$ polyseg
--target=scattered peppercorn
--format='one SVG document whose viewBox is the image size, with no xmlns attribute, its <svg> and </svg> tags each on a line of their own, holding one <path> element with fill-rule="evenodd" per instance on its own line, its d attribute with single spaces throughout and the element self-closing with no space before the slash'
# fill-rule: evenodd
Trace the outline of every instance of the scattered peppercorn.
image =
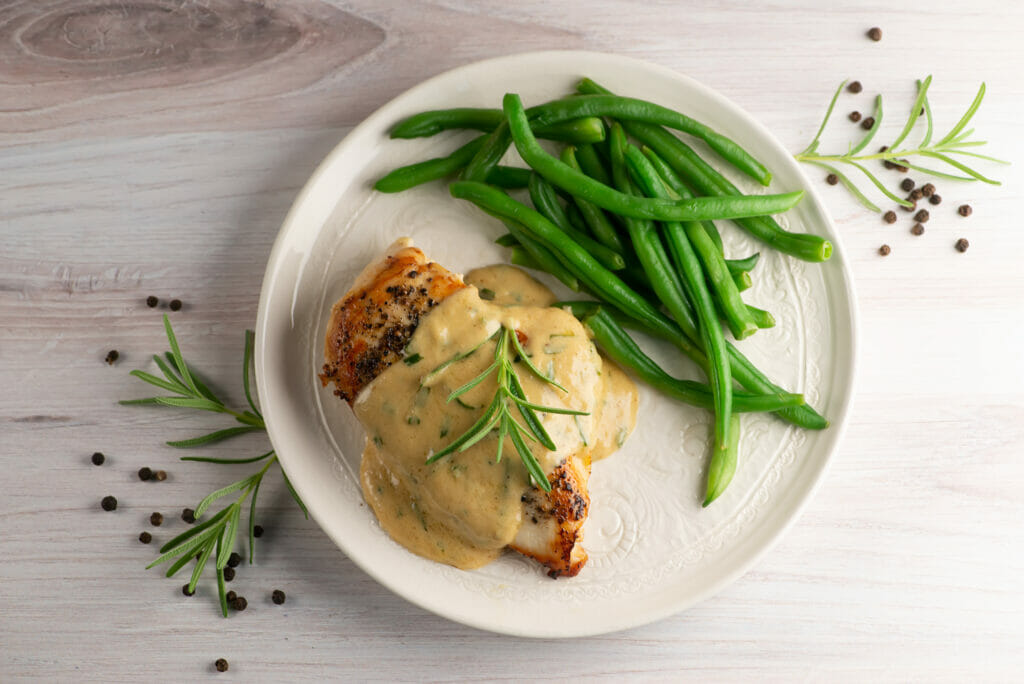
<svg viewBox="0 0 1024 684">
<path fill-rule="evenodd" d="M 181 300 L 177 299 L 173 299 L 169 304 L 170 310 L 174 311 L 178 311 L 182 308 L 182 304 Z"/>
<path fill-rule="evenodd" d="M 196 519 L 195 518 L 194 510 L 190 508 L 184 508 L 181 515 L 182 520 L 190 524 L 194 523 Z"/>
<path fill-rule="evenodd" d="M 271 597 L 274 604 L 281 605 L 285 603 L 286 598 L 285 593 L 281 590 L 275 589 L 272 593 Z"/>
<path fill-rule="evenodd" d="M 966 252 L 969 246 L 968 240 L 964 238 L 959 238 L 955 244 L 955 248 L 961 253 Z"/>
<path fill-rule="evenodd" d="M 931 197 L 935 192 L 935 186 L 931 183 L 927 183 L 921 187 L 923 194 L 927 197 Z"/>
<path fill-rule="evenodd" d="M 915 182 L 912 179 L 908 178 L 901 181 L 901 187 L 903 190 L 908 192 L 914 190 L 915 186 Z"/>
<path fill-rule="evenodd" d="M 924 197 L 923 192 L 919 189 L 913 189 L 910 194 L 910 199 L 916 201 L 921 199 Z"/>
<path fill-rule="evenodd" d="M 878 250 L 880 255 L 885 256 L 889 255 L 891 251 L 890 245 L 884 244 Z"/>
<path fill-rule="evenodd" d="M 164 481 L 167 479 L 167 475 L 166 471 L 162 470 L 158 470 L 153 473 L 153 479 L 157 481 Z"/>
<path fill-rule="evenodd" d="M 117 506 L 117 499 L 113 496 L 109 495 L 104 497 L 101 501 L 101 506 L 104 511 L 112 511 L 116 510 Z"/>
<path fill-rule="evenodd" d="M 852 93 L 860 93 L 863 89 L 863 85 L 858 81 L 856 80 L 849 83 L 847 87 L 848 91 Z"/>
<path fill-rule="evenodd" d="M 151 524 L 155 526 L 161 526 L 163 522 L 163 515 L 158 512 L 153 512 L 149 519 Z"/>
<path fill-rule="evenodd" d="M 934 194 L 929 197 L 929 202 L 933 205 L 938 205 L 942 202 L 942 198 L 939 194 Z"/>
<path fill-rule="evenodd" d="M 881 40 L 882 36 L 882 32 L 880 28 L 876 27 L 872 27 L 872 28 L 868 30 L 867 35 L 871 40 L 877 42 Z"/>
<path fill-rule="evenodd" d="M 144 544 L 149 544 L 152 540 L 152 535 L 147 531 L 143 531 L 139 536 L 139 541 Z"/>
<path fill-rule="evenodd" d="M 241 563 L 242 557 L 236 552 L 232 552 L 229 557 L 227 561 L 227 566 L 233 568 L 237 567 Z"/>
<path fill-rule="evenodd" d="M 228 661 L 223 658 L 219 658 L 214 662 L 215 667 L 218 672 L 224 672 L 228 671 L 229 667 Z"/>
<path fill-rule="evenodd" d="M 146 305 L 150 308 L 154 308 L 158 306 L 160 300 L 155 296 L 151 295 L 146 298 Z"/>
<path fill-rule="evenodd" d="M 915 223 L 910 232 L 914 235 L 918 236 L 922 235 L 925 231 L 923 224 L 919 223 Z"/>
<path fill-rule="evenodd" d="M 871 116 L 864 118 L 860 125 L 863 128 L 867 130 L 871 129 L 875 123 L 875 119 Z"/>
<path fill-rule="evenodd" d="M 892 169 L 896 168 L 896 164 L 889 160 L 883 160 L 883 164 L 886 169 Z"/>
<path fill-rule="evenodd" d="M 226 592 L 225 596 L 227 603 L 231 603 L 238 597 L 235 591 L 231 590 Z"/>
<path fill-rule="evenodd" d="M 223 575 L 225 582 L 231 582 L 235 577 L 235 572 L 236 572 L 233 568 L 229 567 L 225 567 L 223 570 Z"/>
<path fill-rule="evenodd" d="M 909 171 L 909 167 L 904 164 L 908 163 L 907 160 L 899 160 L 905 163 L 903 164 L 898 164 L 895 167 L 898 172 L 902 173 L 906 173 Z"/>
<path fill-rule="evenodd" d="M 119 356 L 119 352 L 116 350 L 110 350 L 107 354 L 105 358 L 105 362 L 109 365 L 113 365 L 118 360 Z"/>
<path fill-rule="evenodd" d="M 965 204 L 959 207 L 957 211 L 960 216 L 966 217 L 971 215 L 973 211 L 971 205 Z"/>
<path fill-rule="evenodd" d="M 886 223 L 891 224 L 896 222 L 897 216 L 895 212 L 890 210 L 883 214 L 883 219 Z"/>
<path fill-rule="evenodd" d="M 264 530 L 261 525 L 255 525 L 253 529 L 253 533 L 256 538 L 262 537 Z"/>
<path fill-rule="evenodd" d="M 862 116 L 859 111 L 852 111 L 848 116 L 850 120 L 855 123 L 861 120 Z"/>
<path fill-rule="evenodd" d="M 186 596 L 190 596 L 194 595 L 195 591 L 193 590 L 189 591 L 189 584 L 187 583 L 182 586 L 182 593 Z"/>
<path fill-rule="evenodd" d="M 909 206 L 900 205 L 900 207 L 903 211 L 910 212 L 914 211 L 916 208 L 916 202 L 912 202 Z"/>
<path fill-rule="evenodd" d="M 237 596 L 230 604 L 233 609 L 237 611 L 244 611 L 247 606 L 247 600 L 242 596 Z"/>
<path fill-rule="evenodd" d="M 105 461 L 105 455 L 100 452 L 94 452 L 91 457 L 91 461 L 94 465 L 98 466 L 102 465 Z"/>
<path fill-rule="evenodd" d="M 826 182 L 830 185 L 836 185 L 839 181 L 837 174 L 828 174 L 826 178 Z"/>
<path fill-rule="evenodd" d="M 916 213 L 914 217 L 915 220 L 921 223 L 925 223 L 931 218 L 929 213 L 926 209 L 922 209 Z"/>
<path fill-rule="evenodd" d="M 152 479 L 153 475 L 153 471 L 148 467 L 141 467 L 138 472 L 138 476 L 140 480 L 145 481 Z"/>
</svg>

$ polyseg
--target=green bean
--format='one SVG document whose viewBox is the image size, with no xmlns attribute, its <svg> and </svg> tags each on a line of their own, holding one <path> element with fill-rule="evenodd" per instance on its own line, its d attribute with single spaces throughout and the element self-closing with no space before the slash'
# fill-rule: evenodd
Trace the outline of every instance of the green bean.
<svg viewBox="0 0 1024 684">
<path fill-rule="evenodd" d="M 540 268 L 554 276 L 573 291 L 577 291 L 581 288 L 579 281 L 559 260 L 550 250 L 539 241 L 533 238 L 528 231 L 514 221 L 500 216 L 510 233 Z"/>
<path fill-rule="evenodd" d="M 560 261 L 555 262 L 562 271 L 568 269 L 588 288 L 622 312 L 629 311 L 628 317 L 633 324 L 653 336 L 666 339 L 702 368 L 706 368 L 707 360 L 702 350 L 690 340 L 697 337 L 694 319 L 680 321 L 678 325 L 666 317 L 613 273 L 608 271 L 540 214 L 510 197 L 500 189 L 482 183 L 458 181 L 450 184 L 449 189 L 454 197 L 471 201 L 487 212 L 511 219 L 520 224 L 523 232 L 527 230 L 547 247 L 561 254 L 565 261 L 565 269 Z M 733 377 L 750 391 L 766 394 L 785 393 L 783 389 L 775 385 L 740 352 L 733 345 L 728 345 Z M 781 409 L 775 414 L 796 425 L 810 429 L 824 429 L 830 423 L 811 407 L 807 405 Z"/>
<path fill-rule="evenodd" d="M 746 338 L 756 332 L 758 328 L 741 297 L 734 281 L 728 270 L 722 254 L 709 236 L 703 223 L 689 222 L 682 226 L 687 237 L 711 283 L 714 293 L 719 299 L 727 323 L 734 337 L 738 340 Z M 632 167 L 642 175 L 653 174 L 655 178 L 650 179 L 650 183 L 656 186 L 654 191 L 661 190 L 662 194 L 669 197 L 673 195 L 687 197 L 689 190 L 681 186 L 678 191 L 666 186 L 666 179 L 659 173 L 668 167 L 662 159 L 647 148 L 642 154 L 637 148 L 631 146 L 629 151 Z"/>
<path fill-rule="evenodd" d="M 726 259 L 725 262 L 731 274 L 732 273 L 749 272 L 753 270 L 758 262 L 761 253 L 757 252 L 750 256 L 743 259 Z"/>
<path fill-rule="evenodd" d="M 399 192 L 423 183 L 445 177 L 454 173 L 470 162 L 484 143 L 487 136 L 480 136 L 463 145 L 446 157 L 431 159 L 394 169 L 375 183 L 374 188 L 379 191 L 388 193 Z"/>
<path fill-rule="evenodd" d="M 532 256 L 527 250 L 517 243 L 511 247 L 509 259 L 510 263 L 526 268 L 543 271 L 546 271 Z"/>
<path fill-rule="evenodd" d="M 719 497 L 726 488 L 733 478 L 737 466 L 739 447 L 738 447 L 740 427 L 739 417 L 735 415 L 731 417 L 730 440 L 725 448 L 712 454 L 708 469 L 708 475 L 706 485 L 705 496 L 702 506 L 706 507 Z"/>
<path fill-rule="evenodd" d="M 637 120 L 680 130 L 703 140 L 724 159 L 765 186 L 770 185 L 771 175 L 764 166 L 733 141 L 708 127 L 678 112 L 647 101 L 601 93 L 583 97 L 571 97 L 553 101 L 529 108 L 526 113 L 533 127 L 540 131 L 546 127 L 564 121 L 588 117 L 608 117 L 624 120 Z M 399 123 L 392 131 L 391 136 L 405 138 L 433 135 L 443 130 L 454 128 L 473 128 L 484 131 L 491 131 L 501 123 L 502 117 L 497 110 L 461 108 L 421 112 Z M 577 89 L 585 88 L 590 79 L 584 79 Z"/>
<path fill-rule="evenodd" d="M 492 133 L 505 118 L 502 110 L 491 108 L 456 108 L 458 109 L 427 111 L 414 115 L 396 125 L 390 133 L 390 138 L 408 138 L 428 137 L 449 129 L 460 129 L 475 130 L 486 133 Z M 605 135 L 604 128 L 599 117 L 585 115 L 580 117 L 564 118 L 547 125 L 536 126 L 531 124 L 537 137 L 577 144 L 584 144 L 603 141 Z"/>
<path fill-rule="evenodd" d="M 684 283 L 674 269 L 652 221 L 623 217 L 635 253 L 640 263 L 646 281 L 655 292 L 657 301 L 665 305 L 671 315 L 677 319 L 694 320 L 694 313 L 690 302 L 687 297 Z M 614 121 L 611 128 L 609 137 L 611 160 L 611 171 L 614 187 L 627 195 L 638 192 L 629 177 L 625 162 L 626 139 L 621 125 Z M 691 341 L 697 343 L 698 339 L 691 337 Z M 657 307 L 656 302 L 651 305 Z"/>
<path fill-rule="evenodd" d="M 611 180 L 609 174 L 594 145 L 588 144 L 577 146 L 576 155 L 579 165 L 584 173 L 594 179 L 606 185 L 611 185 Z"/>
<path fill-rule="evenodd" d="M 747 304 L 747 308 L 752 318 L 759 328 L 766 329 L 775 327 L 776 321 L 773 315 L 767 311 L 751 305 Z"/>
<path fill-rule="evenodd" d="M 686 226 L 676 221 L 663 222 L 663 228 L 673 260 L 685 283 L 698 318 L 700 338 L 709 360 L 709 378 L 715 405 L 715 450 L 722 450 L 728 446 L 732 400 L 732 382 L 728 352 L 711 295 L 706 285 L 704 271 L 692 241 L 700 235 L 715 254 L 721 258 L 700 222 L 688 222 Z M 670 198 L 670 194 L 652 165 L 638 148 L 628 144 L 625 153 L 627 162 L 643 192 L 652 197 Z M 613 170 L 617 154 L 616 149 L 619 142 L 614 136 L 612 140 Z M 616 123 L 612 135 L 624 137 Z"/>
<path fill-rule="evenodd" d="M 793 207 L 803 195 L 800 191 L 777 195 L 704 198 L 677 201 L 640 198 L 624 194 L 596 181 L 581 173 L 570 168 L 546 152 L 537 142 L 531 130 L 519 96 L 512 93 L 505 95 L 503 103 L 516 148 L 527 164 L 553 184 L 600 207 L 624 216 L 662 220 L 698 220 L 752 216 L 780 212 Z"/>
<path fill-rule="evenodd" d="M 602 120 L 597 117 L 582 117 L 582 118 L 560 121 L 547 126 L 536 128 L 534 132 L 537 137 L 572 144 L 590 144 L 603 141 L 606 136 L 606 130 Z"/>
<path fill-rule="evenodd" d="M 724 254 L 724 247 L 720 233 L 717 227 L 713 221 L 704 221 L 703 224 L 707 232 L 714 242 L 718 250 Z M 668 183 L 669 187 L 675 187 L 670 183 Z"/>
<path fill-rule="evenodd" d="M 505 189 L 519 189 L 527 187 L 530 176 L 532 172 L 528 169 L 500 165 L 493 168 L 487 176 L 487 182 Z"/>
<path fill-rule="evenodd" d="M 510 247 L 519 246 L 520 243 L 518 241 L 511 233 L 507 233 L 500 236 L 494 240 L 495 244 L 504 247 Z"/>
<path fill-rule="evenodd" d="M 593 335 L 594 340 L 604 354 L 619 365 L 632 371 L 643 381 L 655 389 L 681 402 L 707 409 L 714 408 L 711 388 L 703 383 L 677 379 L 669 375 L 641 350 L 635 342 L 622 328 L 605 307 L 594 302 L 557 302 L 553 306 L 567 308 L 586 325 Z M 769 412 L 804 404 L 803 395 L 786 393 L 758 394 L 737 391 L 733 393 L 732 412 Z"/>
<path fill-rule="evenodd" d="M 660 155 L 697 191 L 706 196 L 722 197 L 731 196 L 743 196 L 741 192 L 680 139 L 661 127 L 637 121 L 629 121 L 624 124 L 628 132 Z M 819 236 L 785 231 L 773 218 L 763 216 L 756 218 L 741 217 L 735 222 L 756 237 L 785 253 L 809 261 L 826 261 L 832 254 L 832 244 Z M 608 90 L 591 81 L 581 81 L 577 89 L 584 94 L 611 94 Z"/>
<path fill-rule="evenodd" d="M 738 292 L 742 292 L 748 289 L 752 286 L 752 279 L 749 272 L 742 271 L 732 274 L 732 278 L 735 286 Z"/>
<path fill-rule="evenodd" d="M 463 170 L 461 176 L 462 180 L 477 181 L 484 182 L 491 170 L 496 167 L 512 142 L 512 138 L 508 122 L 504 120 L 485 140 L 482 145 Z"/>
<path fill-rule="evenodd" d="M 625 267 L 625 261 L 621 254 L 615 252 L 592 238 L 588 235 L 579 231 L 571 225 L 551 186 L 538 174 L 532 173 L 528 185 L 530 197 L 536 209 L 582 247 L 592 254 L 602 265 L 613 271 L 620 270 Z"/>
<path fill-rule="evenodd" d="M 577 230 L 584 233 L 587 229 L 586 223 L 583 217 L 575 203 L 571 201 L 571 195 L 569 201 L 565 207 L 565 214 L 571 225 Z"/>
<path fill-rule="evenodd" d="M 620 255 L 626 250 L 616 230 L 602 209 L 579 197 L 574 197 L 573 199 L 591 232 L 598 241 L 607 248 L 614 250 Z M 562 162 L 577 171 L 582 172 L 575 155 L 575 151 L 572 146 L 568 146 L 563 150 L 561 158 Z"/>
</svg>

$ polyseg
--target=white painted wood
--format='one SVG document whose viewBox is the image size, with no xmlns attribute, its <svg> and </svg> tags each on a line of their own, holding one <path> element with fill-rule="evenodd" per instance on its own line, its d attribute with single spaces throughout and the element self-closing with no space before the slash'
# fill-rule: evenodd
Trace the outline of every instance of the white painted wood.
<svg viewBox="0 0 1024 684">
<path fill-rule="evenodd" d="M 561 677 L 738 680 L 1015 680 L 1024 664 L 1024 601 L 1017 582 L 1024 571 L 1024 460 L 1023 276 L 1017 266 L 1024 240 L 1015 215 L 1024 196 L 1021 63 L 1024 9 L 1000 2 L 871 5 L 778 2 L 760 9 L 742 2 L 705 2 L 696 6 L 471 2 L 410 3 L 282 3 L 267 20 L 239 2 L 166 3 L 182 11 L 215 13 L 228 57 L 198 52 L 127 73 L 124 61 L 91 59 L 128 40 L 115 16 L 85 14 L 91 23 L 47 42 L 23 27 L 63 4 L 22 1 L 0 7 L 0 361 L 0 680 L 191 680 L 213 675 L 212 660 L 227 657 L 233 675 L 253 680 L 418 679 Z M 116 406 L 115 399 L 142 394 L 126 373 L 164 346 L 158 314 L 143 305 L 145 296 L 182 297 L 187 308 L 173 316 L 187 352 L 237 402 L 241 331 L 252 325 L 263 266 L 276 230 L 303 180 L 348 128 L 403 89 L 450 66 L 497 54 L 559 46 L 624 52 L 678 69 L 716 88 L 756 115 L 793 151 L 810 139 L 835 82 L 848 77 L 861 79 L 866 93 L 842 102 L 865 110 L 878 89 L 887 94 L 887 137 L 895 135 L 915 77 L 934 73 L 932 102 L 939 122 L 951 125 L 983 78 L 990 89 L 975 126 L 994 152 L 1018 162 L 1014 167 L 985 167 L 1004 181 L 1003 188 L 939 184 L 944 200 L 921 237 L 910 236 L 907 217 L 888 227 L 833 188 L 824 188 L 854 265 L 863 329 L 858 390 L 850 429 L 825 482 L 797 524 L 759 565 L 728 590 L 682 615 L 629 632 L 567 643 L 526 641 L 484 634 L 427 614 L 378 587 L 294 509 L 282 488 L 270 487 L 257 568 L 243 567 L 232 586 L 250 600 L 249 610 L 222 621 L 207 589 L 186 600 L 178 582 L 142 569 L 154 550 L 135 541 L 153 509 L 169 520 L 153 532 L 158 543 L 184 528 L 174 514 L 232 476 L 225 467 L 183 462 L 161 442 L 218 424 L 216 419 Z M 183 53 L 201 37 L 202 20 L 184 35 L 165 35 L 153 54 Z M 133 473 L 144 464 L 169 470 L 164 483 L 140 483 Z M 249 437 L 221 451 L 241 457 L 264 445 Z M 97 500 L 109 492 L 120 499 L 116 513 L 100 512 Z M 829 142 L 840 145 L 849 124 L 839 119 Z M 289 593 L 285 607 L 268 602 L 274 587 Z M 862 36 L 874 24 L 886 33 L 877 45 Z M 975 206 L 969 220 L 953 214 L 961 200 Z M 101 361 L 111 347 L 123 354 L 112 369 Z M 260 20 L 280 42 L 256 40 Z M 97 448 L 109 457 L 100 469 L 87 462 Z M 951 248 L 961 235 L 972 241 L 963 256 Z M 883 241 L 894 249 L 884 260 L 875 251 Z"/>
</svg>

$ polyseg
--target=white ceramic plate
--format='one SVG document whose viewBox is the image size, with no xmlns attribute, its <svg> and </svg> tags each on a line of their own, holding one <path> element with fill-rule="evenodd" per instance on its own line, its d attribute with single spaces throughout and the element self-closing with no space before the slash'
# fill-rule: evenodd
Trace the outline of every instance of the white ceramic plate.
<svg viewBox="0 0 1024 684">
<path fill-rule="evenodd" d="M 841 243 L 820 200 L 787 151 L 757 122 L 715 91 L 673 71 L 633 59 L 598 53 L 565 51 L 522 54 L 475 63 L 439 75 L 395 98 L 354 129 L 325 159 L 300 194 L 285 221 L 270 256 L 260 298 L 256 342 L 257 380 L 269 433 L 284 468 L 318 524 L 353 561 L 390 590 L 435 613 L 486 630 L 531 637 L 566 637 L 598 634 L 641 625 L 685 609 L 737 579 L 776 540 L 809 498 L 841 436 L 852 392 L 856 336 L 854 295 Z M 762 253 L 747 300 L 773 312 L 779 323 L 738 346 L 779 384 L 800 391 L 833 422 L 822 432 L 802 431 L 765 414 L 744 415 L 740 467 L 728 491 L 709 509 L 699 507 L 709 435 L 709 413 L 675 403 L 643 388 L 638 427 L 619 454 L 595 465 L 591 481 L 592 508 L 583 539 L 591 560 L 578 577 L 553 581 L 534 563 L 511 552 L 480 571 L 464 572 L 417 557 L 390 540 L 362 499 L 357 476 L 364 435 L 348 407 L 317 382 L 325 326 L 331 304 L 346 291 L 359 269 L 395 239 L 408 234 L 432 259 L 457 272 L 507 258 L 492 240 L 504 232 L 500 224 L 464 202 L 452 199 L 441 182 L 395 195 L 375 194 L 369 185 L 390 168 L 447 153 L 471 134 L 456 131 L 420 140 L 390 140 L 386 132 L 397 120 L 421 110 L 460 106 L 499 106 L 505 91 L 519 92 L 528 106 L 569 93 L 584 74 L 617 91 L 679 109 L 738 141 L 776 174 L 771 191 L 804 189 L 805 199 L 782 219 L 792 229 L 827 236 L 836 247 L 828 264 L 806 264 L 766 250 L 726 221 L 721 227 L 729 256 Z M 692 373 L 669 349 L 642 339 L 650 353 L 680 375 Z M 767 191 L 726 168 L 724 172 L 748 193 Z"/>
</svg>

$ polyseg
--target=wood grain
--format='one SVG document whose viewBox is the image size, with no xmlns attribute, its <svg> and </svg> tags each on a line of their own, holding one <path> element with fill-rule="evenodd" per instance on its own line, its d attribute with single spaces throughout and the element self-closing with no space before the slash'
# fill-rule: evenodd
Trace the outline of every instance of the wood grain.
<svg viewBox="0 0 1024 684">
<path fill-rule="evenodd" d="M 829 7 L 799 0 L 762 4 L 708 0 L 692 3 L 402 2 L 17 0 L 0 3 L 0 480 L 0 681 L 176 681 L 218 676 L 258 681 L 604 679 L 735 681 L 1015 681 L 1024 665 L 1024 525 L 1023 479 L 1024 399 L 1022 232 L 1014 225 L 1024 186 L 1019 66 L 1024 7 L 1000 1 Z M 186 599 L 178 582 L 142 568 L 154 555 L 136 536 L 150 528 L 159 544 L 185 527 L 176 514 L 234 476 L 230 468 L 183 462 L 162 442 L 221 425 L 216 417 L 118 406 L 115 400 L 145 391 L 126 374 L 165 347 L 160 317 L 173 296 L 186 302 L 173 319 L 187 354 L 237 404 L 242 329 L 253 326 L 263 267 L 280 223 L 306 177 L 349 128 L 396 94 L 447 68 L 481 58 L 539 48 L 587 48 L 635 55 L 689 74 L 740 103 L 794 151 L 807 144 L 834 84 L 850 76 L 866 84 L 863 96 L 843 98 L 842 107 L 865 109 L 876 92 L 886 93 L 891 138 L 916 76 L 935 74 L 931 101 L 938 121 L 951 126 L 983 78 L 990 93 L 973 125 L 1013 167 L 992 167 L 1003 187 L 942 184 L 943 203 L 919 238 L 904 219 L 889 227 L 822 182 L 856 277 L 862 328 L 857 397 L 847 434 L 821 489 L 789 533 L 746 577 L 687 613 L 629 632 L 567 643 L 504 638 L 461 627 L 420 610 L 382 589 L 297 512 L 277 479 L 268 482 L 256 568 L 242 567 L 232 587 L 249 598 L 248 611 L 220 620 L 209 587 Z M 246 456 L 267 445 L 256 435 L 222 446 L 224 456 Z M 169 470 L 166 483 L 141 483 L 134 473 L 144 464 Z M 841 147 L 851 134 L 840 120 L 822 145 Z M 98 509 L 105 493 L 120 499 L 114 514 Z M 862 36 L 874 24 L 886 33 L 877 45 Z M 288 592 L 284 607 L 268 601 L 274 587 Z M 218 656 L 232 662 L 227 676 L 211 669 Z M 975 206 L 970 220 L 954 214 L 961 201 Z M 160 529 L 146 524 L 155 509 L 168 518 Z M 966 255 L 951 249 L 961 235 L 972 240 Z M 102 468 L 88 463 L 95 449 L 108 455 Z M 122 353 L 116 366 L 102 362 L 111 347 Z M 156 311 L 143 304 L 151 293 L 164 302 Z M 882 241 L 893 246 L 888 258 L 876 255 Z"/>
</svg>

